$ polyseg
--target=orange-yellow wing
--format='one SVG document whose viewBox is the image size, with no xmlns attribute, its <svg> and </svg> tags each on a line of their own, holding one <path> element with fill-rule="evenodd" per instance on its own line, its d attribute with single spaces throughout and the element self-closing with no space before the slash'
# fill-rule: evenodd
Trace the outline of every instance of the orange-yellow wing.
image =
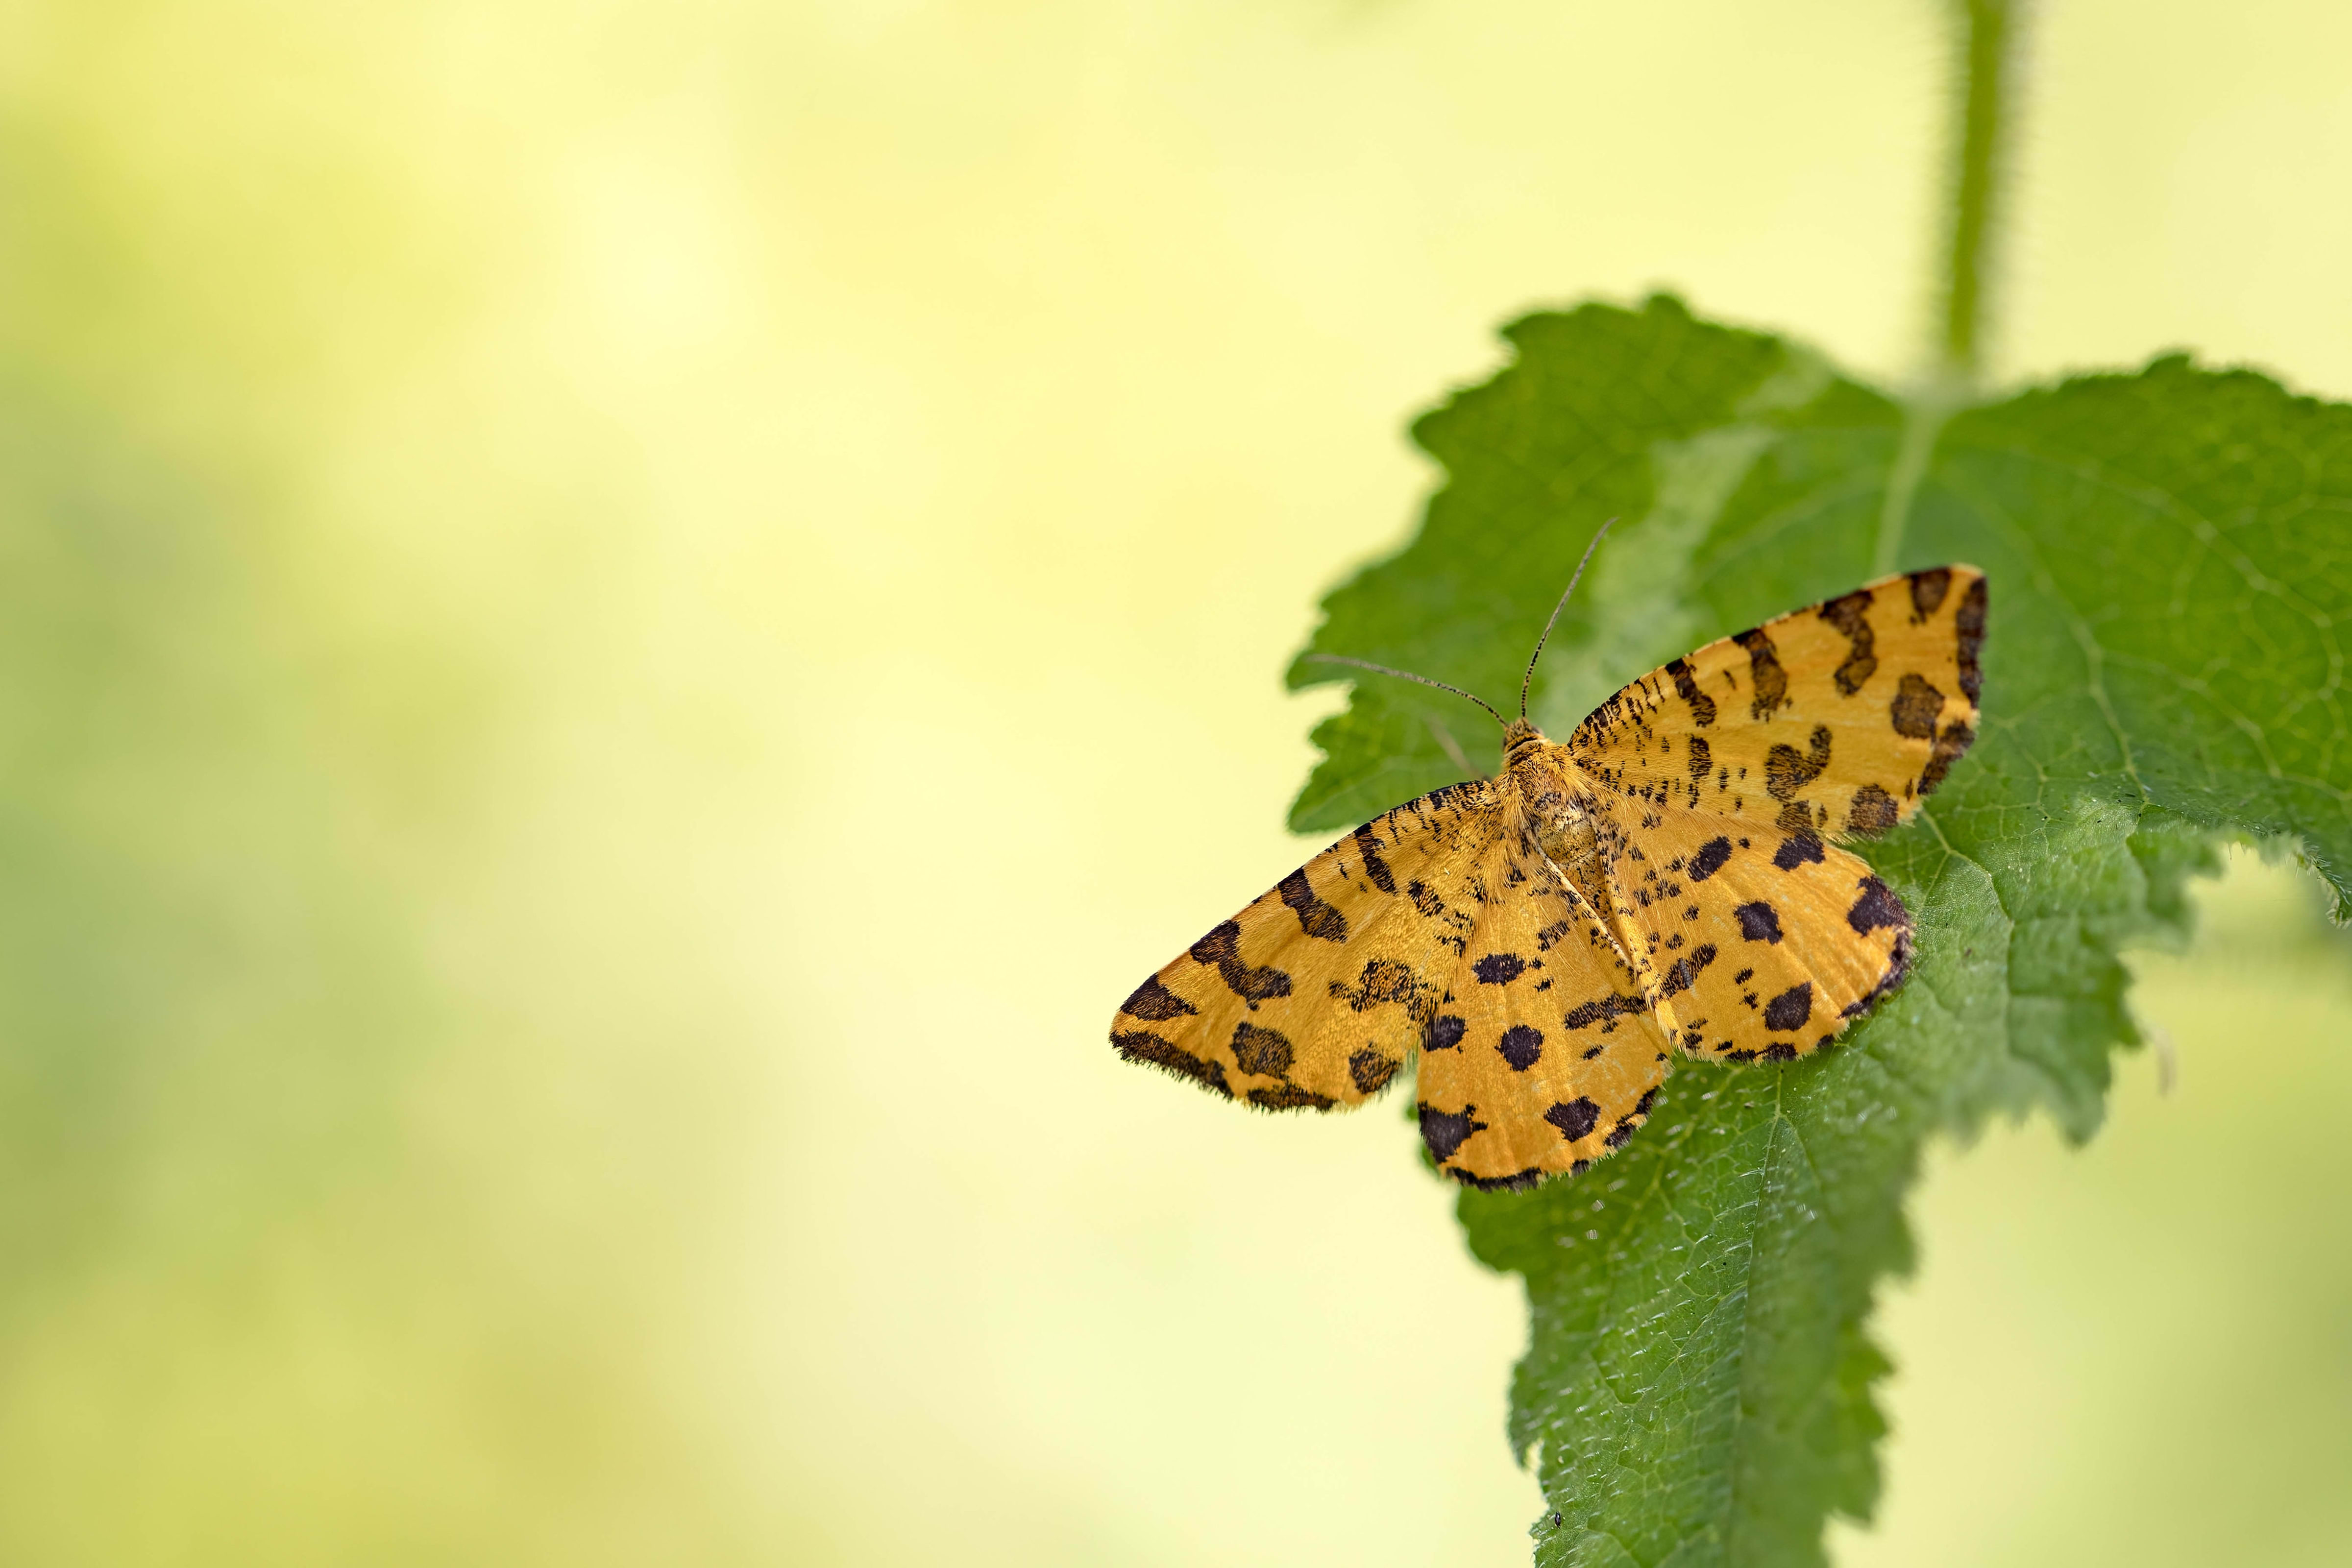
<svg viewBox="0 0 2352 1568">
<path fill-rule="evenodd" d="M 1629 952 L 1655 977 L 1652 992 L 1675 1040 L 1686 1053 L 1738 1061 L 1788 1059 L 1827 1046 L 1878 998 L 1899 985 L 1911 962 L 1910 917 L 1896 894 L 1857 857 L 1808 831 L 1790 832 L 1672 806 L 1602 801 L 1620 831 L 1601 834 L 1616 915 L 1612 925 Z"/>
<path fill-rule="evenodd" d="M 1575 761 L 1602 788 L 1622 797 L 1730 816 L 1752 827 L 1809 831 L 1828 839 L 1882 832 L 1908 818 L 1973 741 L 1979 719 L 1979 656 L 1988 604 L 1985 576 L 1974 567 L 1955 565 L 1892 577 L 1713 643 L 1627 685 L 1587 716 L 1566 744 Z"/>
<path fill-rule="evenodd" d="M 1221 1094 L 1267 1109 L 1353 1107 L 1385 1089 L 1420 1043 L 1476 919 L 1471 873 L 1498 831 L 1498 786 L 1477 779 L 1449 787 L 1395 809 L 1340 839 L 1149 978 L 1126 999 L 1112 1025 L 1111 1041 L 1126 1060 L 1159 1066 Z"/>
<path fill-rule="evenodd" d="M 1518 801 L 1506 796 L 1505 828 L 1478 861 L 1473 881 L 1477 917 L 1424 1039 L 1418 1082 L 1420 1126 L 1425 1143 L 1443 1171 L 1486 1188 L 1530 1186 L 1549 1174 L 1578 1172 L 1622 1144 L 1643 1121 L 1668 1065 L 1665 1040 L 1632 969 L 1624 963 L 1589 904 L 1551 869 L 1518 821 Z"/>
</svg>

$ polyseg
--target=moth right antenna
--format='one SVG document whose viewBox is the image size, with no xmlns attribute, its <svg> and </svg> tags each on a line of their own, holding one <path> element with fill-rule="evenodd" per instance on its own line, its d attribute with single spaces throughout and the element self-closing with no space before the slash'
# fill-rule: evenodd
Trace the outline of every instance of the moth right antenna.
<svg viewBox="0 0 2352 1568">
<path fill-rule="evenodd" d="M 1464 698 L 1478 706 L 1507 728 L 1508 724 L 1496 710 L 1472 694 L 1442 682 L 1412 673 L 1343 655 L 1325 653 L 1305 654 L 1305 662 L 1327 662 L 1350 665 L 1380 674 L 1412 681 L 1440 689 Z"/>
<path fill-rule="evenodd" d="M 1601 525 L 1589 543 L 1567 588 L 1557 603 L 1529 659 L 1523 679 L 1520 701 L 1520 718 L 1525 721 L 1533 672 L 1549 635 L 1576 587 L 1593 553 L 1617 519 L 1612 517 Z"/>
</svg>

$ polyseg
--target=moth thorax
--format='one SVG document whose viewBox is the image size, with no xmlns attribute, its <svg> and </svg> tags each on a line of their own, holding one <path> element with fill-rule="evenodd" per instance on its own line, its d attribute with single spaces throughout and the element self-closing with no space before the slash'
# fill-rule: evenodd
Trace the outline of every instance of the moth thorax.
<svg viewBox="0 0 2352 1568">
<path fill-rule="evenodd" d="M 1537 756 L 1548 743 L 1541 732 L 1527 720 L 1521 719 L 1511 723 L 1504 735 L 1504 765 L 1507 770 L 1515 768 Z"/>
</svg>

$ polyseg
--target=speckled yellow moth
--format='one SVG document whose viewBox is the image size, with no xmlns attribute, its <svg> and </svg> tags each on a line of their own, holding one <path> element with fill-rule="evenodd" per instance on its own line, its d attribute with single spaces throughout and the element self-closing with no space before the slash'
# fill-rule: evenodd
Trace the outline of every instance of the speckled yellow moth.
<svg viewBox="0 0 2352 1568">
<path fill-rule="evenodd" d="M 1890 577 L 1713 643 L 1623 686 L 1556 744 L 1522 716 L 1505 725 L 1501 774 L 1456 783 L 1397 807 L 1341 838 L 1142 983 L 1120 1006 L 1110 1037 L 1119 1053 L 1266 1110 L 1351 1108 L 1381 1092 L 1416 1057 L 1420 1131 L 1441 1170 L 1477 1187 L 1519 1187 L 1586 1167 L 1623 1144 L 1647 1117 L 1674 1051 L 1725 1061 L 1786 1061 L 1822 1049 L 1904 978 L 1912 959 L 1911 919 L 1895 894 L 1838 841 L 1880 834 L 1910 818 L 1976 737 L 1988 594 L 1982 572 L 1955 564 Z"/>
</svg>

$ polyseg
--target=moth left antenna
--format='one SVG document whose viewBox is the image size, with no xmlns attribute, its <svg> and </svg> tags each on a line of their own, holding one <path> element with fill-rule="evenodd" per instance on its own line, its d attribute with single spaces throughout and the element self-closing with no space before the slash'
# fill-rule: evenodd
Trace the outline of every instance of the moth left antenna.
<svg viewBox="0 0 2352 1568">
<path fill-rule="evenodd" d="M 1380 674 L 1412 681 L 1445 691 L 1475 704 L 1507 728 L 1507 723 L 1497 711 L 1473 694 L 1429 677 L 1348 656 L 1325 653 L 1305 654 L 1305 662 L 1327 662 L 1350 665 Z"/>
<path fill-rule="evenodd" d="M 1567 588 L 1557 603 L 1529 659 L 1523 679 L 1519 708 L 1520 718 L 1525 721 L 1533 673 L 1549 637 L 1599 545 L 1617 519 L 1612 517 L 1601 525 L 1589 543 Z"/>
</svg>

